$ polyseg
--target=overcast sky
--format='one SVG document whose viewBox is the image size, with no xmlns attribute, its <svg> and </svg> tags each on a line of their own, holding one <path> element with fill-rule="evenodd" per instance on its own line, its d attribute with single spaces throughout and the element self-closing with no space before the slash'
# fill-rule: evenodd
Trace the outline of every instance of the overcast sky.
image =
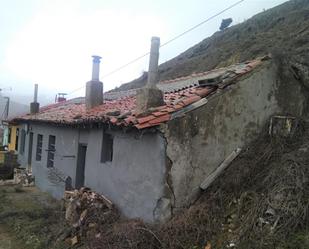
<svg viewBox="0 0 309 249">
<path fill-rule="evenodd" d="M 14 96 L 23 95 L 32 95 L 34 82 L 39 84 L 39 100 L 45 103 L 47 99 L 51 100 L 58 92 L 70 92 L 84 85 L 91 77 L 91 55 L 95 54 L 102 56 L 101 69 L 101 77 L 131 60 L 149 51 L 151 36 L 160 36 L 161 44 L 233 4 L 239 0 L 157 0 L 153 1 L 139 0 L 0 0 L 0 88 L 7 88 L 12 87 L 12 91 L 3 91 L 2 94 Z M 233 25 L 242 22 L 257 13 L 285 2 L 287 0 L 245 0 L 244 2 L 211 21 L 162 48 L 160 52 L 160 63 L 170 59 L 217 31 L 223 18 L 233 17 Z M 148 69 L 148 57 L 108 77 L 102 79 L 106 91 L 141 75 L 142 71 Z M 84 88 L 68 96 L 72 97 L 84 95 Z"/>
</svg>

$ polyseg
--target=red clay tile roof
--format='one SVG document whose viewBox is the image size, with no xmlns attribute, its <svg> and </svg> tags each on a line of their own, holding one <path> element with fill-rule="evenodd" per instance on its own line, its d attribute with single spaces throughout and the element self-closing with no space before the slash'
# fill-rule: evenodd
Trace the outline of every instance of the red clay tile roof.
<svg viewBox="0 0 309 249">
<path fill-rule="evenodd" d="M 70 125 L 74 125 L 92 123 L 109 123 L 116 126 L 126 126 L 135 127 L 138 129 L 142 129 L 159 125 L 170 120 L 173 114 L 180 112 L 185 108 L 193 104 L 215 92 L 219 88 L 223 88 L 230 84 L 235 83 L 239 77 L 249 72 L 262 63 L 262 58 L 257 60 L 235 65 L 231 67 L 196 74 L 160 83 L 166 85 L 167 89 L 164 95 L 165 105 L 151 109 L 147 113 L 138 115 L 135 111 L 136 107 L 136 96 L 131 93 L 127 96 L 112 100 L 105 100 L 103 104 L 87 111 L 84 102 L 71 100 L 47 106 L 41 108 L 39 113 L 32 115 L 28 114 L 20 117 L 15 118 L 11 121 L 29 121 Z M 220 82 L 216 82 L 203 85 L 198 85 L 198 80 L 210 80 L 218 77 L 220 75 Z M 186 80 L 195 78 L 198 77 L 196 81 L 193 85 Z M 176 88 L 181 87 L 181 90 L 176 90 L 169 84 L 177 84 Z M 189 83 L 189 86 L 184 85 Z"/>
</svg>

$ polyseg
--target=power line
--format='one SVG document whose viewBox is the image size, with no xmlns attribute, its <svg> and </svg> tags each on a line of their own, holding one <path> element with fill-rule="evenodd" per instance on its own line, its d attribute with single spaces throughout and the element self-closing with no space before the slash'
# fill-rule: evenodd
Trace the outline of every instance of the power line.
<svg viewBox="0 0 309 249">
<path fill-rule="evenodd" d="M 105 78 L 117 72 L 131 64 L 132 64 L 137 61 L 145 57 L 151 53 L 149 52 L 145 54 L 140 56 L 133 60 L 121 66 L 110 72 L 105 75 L 102 76 L 102 78 Z M 82 86 L 74 90 L 67 94 L 69 95 L 79 90 L 84 88 L 86 86 Z"/>
<path fill-rule="evenodd" d="M 202 25 L 206 23 L 220 15 L 229 10 L 235 7 L 246 0 L 241 0 L 233 4 L 214 15 L 210 17 L 196 25 L 192 27 L 162 44 L 159 46 L 161 47 L 165 46 L 181 37 L 197 28 Z M 102 76 L 102 78 L 105 78 L 119 71 L 128 66 L 145 57 L 149 55 L 151 53 L 149 52 L 148 52 L 144 54 L 136 58 L 137 59 L 132 60 L 125 64 Z M 84 88 L 86 86 L 82 86 L 74 90 L 67 94 L 69 95 L 79 90 Z"/>
<path fill-rule="evenodd" d="M 198 27 L 215 18 L 225 12 L 231 9 L 236 6 L 245 1 L 246 0 L 240 0 L 227 8 L 212 16 L 198 24 L 187 30 L 171 39 L 161 45 L 160 47 L 162 47 L 170 43 L 186 34 L 190 32 Z"/>
</svg>

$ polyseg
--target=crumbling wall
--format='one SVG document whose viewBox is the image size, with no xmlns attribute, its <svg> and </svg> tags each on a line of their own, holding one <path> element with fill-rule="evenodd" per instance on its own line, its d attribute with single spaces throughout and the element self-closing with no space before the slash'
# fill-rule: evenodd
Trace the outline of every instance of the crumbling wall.
<svg viewBox="0 0 309 249">
<path fill-rule="evenodd" d="M 245 149 L 246 144 L 255 139 L 262 130 L 271 115 L 279 113 L 288 113 L 292 115 L 298 116 L 302 114 L 306 105 L 306 98 L 301 85 L 292 81 L 279 82 L 278 73 L 278 68 L 272 62 L 267 62 L 260 68 L 242 78 L 238 82 L 222 92 L 219 92 L 209 98 L 209 102 L 202 107 L 185 115 L 184 117 L 170 121 L 163 129 L 164 131 L 167 143 L 167 156 L 172 163 L 171 172 L 171 176 L 175 199 L 175 208 L 180 208 L 189 205 L 196 197 L 200 190 L 199 186 L 204 179 L 213 172 L 228 155 L 238 147 Z"/>
</svg>

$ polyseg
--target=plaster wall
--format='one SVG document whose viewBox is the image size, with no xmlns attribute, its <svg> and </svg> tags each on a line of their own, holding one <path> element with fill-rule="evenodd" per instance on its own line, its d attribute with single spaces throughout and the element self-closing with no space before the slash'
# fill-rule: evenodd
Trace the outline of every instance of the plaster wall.
<svg viewBox="0 0 309 249">
<path fill-rule="evenodd" d="M 113 147 L 113 158 L 112 162 L 101 163 L 101 151 L 103 132 L 103 129 L 91 130 L 89 136 L 89 141 L 87 149 L 85 179 L 85 185 L 90 187 L 110 198 L 122 212 L 126 216 L 132 218 L 140 217 L 149 223 L 160 219 L 164 216 L 169 216 L 171 211 L 168 205 L 165 206 L 159 205 L 164 194 L 165 174 L 165 142 L 162 136 L 158 133 L 141 134 L 136 132 L 127 133 L 119 132 L 111 132 L 114 138 Z"/>
<path fill-rule="evenodd" d="M 171 166 L 171 178 L 175 199 L 174 208 L 180 208 L 189 205 L 196 197 L 200 190 L 199 186 L 204 179 L 211 174 L 232 151 L 239 147 L 244 149 L 247 144 L 255 139 L 265 126 L 271 115 L 276 114 L 289 114 L 297 116 L 301 115 L 304 110 L 306 103 L 306 97 L 300 84 L 296 81 L 291 80 L 284 82 L 279 82 L 277 68 L 271 63 L 266 63 L 266 65 L 243 77 L 240 81 L 224 90 L 224 94 L 219 92 L 209 98 L 208 103 L 202 107 L 186 114 L 184 117 L 173 120 L 163 127 L 167 143 L 167 153 Z"/>
<path fill-rule="evenodd" d="M 151 133 L 143 134 L 135 132 L 125 133 L 121 131 L 107 131 L 113 135 L 113 159 L 111 162 L 101 163 L 101 153 L 103 134 L 103 129 L 74 129 L 43 125 L 29 125 L 28 129 L 25 124 L 19 128 L 28 130 L 25 142 L 25 152 L 22 154 L 18 154 L 19 163 L 26 168 L 28 163 L 29 137 L 30 131 L 34 133 L 33 141 L 32 164 L 32 170 L 35 177 L 36 185 L 42 190 L 50 193 L 57 198 L 62 198 L 65 187 L 65 178 L 69 175 L 72 179 L 73 188 L 75 185 L 78 144 L 87 145 L 85 168 L 85 186 L 89 187 L 96 191 L 105 195 L 120 209 L 125 216 L 132 218 L 138 217 L 150 222 L 156 221 L 165 217 L 169 217 L 171 213 L 170 205 L 163 199 L 165 191 L 165 139 L 158 133 Z M 47 168 L 47 159 L 48 139 L 49 134 L 56 136 L 56 150 L 54 168 Z M 43 134 L 43 140 L 42 157 L 41 161 L 37 161 L 35 156 L 36 152 L 37 138 L 37 134 Z"/>
<path fill-rule="evenodd" d="M 26 125 L 20 128 L 20 133 L 22 128 L 29 131 L 26 133 L 25 152 L 22 154 L 18 151 L 18 159 L 21 166 L 28 167 L 29 133 L 33 132 L 32 165 L 32 171 L 35 178 L 36 185 L 43 191 L 49 192 L 53 196 L 58 199 L 63 197 L 65 186 L 65 181 L 66 177 L 71 176 L 73 185 L 75 184 L 76 164 L 78 140 L 78 130 L 74 129 L 59 127 L 44 125 L 29 125 L 28 130 Z M 56 136 L 56 143 L 55 147 L 56 149 L 54 161 L 54 167 L 50 168 L 47 167 L 47 155 L 49 134 Z M 37 135 L 39 134 L 43 135 L 42 156 L 40 161 L 36 161 L 36 157 Z M 21 135 L 18 142 L 21 143 Z"/>
</svg>

